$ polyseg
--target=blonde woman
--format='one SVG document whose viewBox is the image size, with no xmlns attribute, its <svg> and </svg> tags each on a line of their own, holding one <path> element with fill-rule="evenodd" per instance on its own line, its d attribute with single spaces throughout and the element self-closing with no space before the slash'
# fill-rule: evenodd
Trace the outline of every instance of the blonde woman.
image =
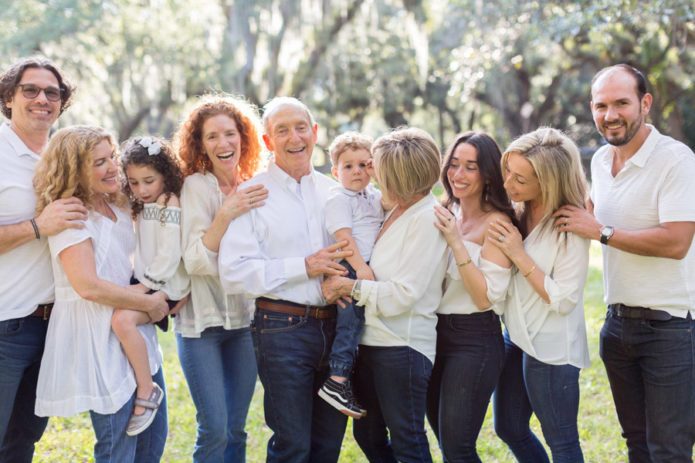
<svg viewBox="0 0 695 463">
<path fill-rule="evenodd" d="M 434 207 L 439 204 L 430 191 L 440 173 L 440 156 L 438 148 L 430 136 L 420 129 L 408 128 L 394 131 L 377 139 L 372 148 L 376 178 L 385 196 L 396 204 L 386 218 L 373 249 L 370 264 L 377 281 L 351 279 L 343 277 L 328 278 L 322 285 L 325 297 L 330 302 L 342 297 L 351 297 L 356 304 L 365 307 L 365 329 L 360 343 L 355 378 L 355 386 L 358 397 L 367 410 L 367 415 L 354 423 L 355 438 L 370 461 L 430 462 L 431 456 L 424 426 L 427 387 L 433 367 L 436 345 L 436 310 L 439 305 L 446 266 L 447 243 L 434 224 L 436 220 Z"/>
<path fill-rule="evenodd" d="M 553 228 L 552 214 L 565 204 L 583 208 L 586 191 L 586 182 L 577 147 L 570 139 L 555 129 L 542 128 L 516 139 L 506 150 L 501 161 L 507 191 L 511 200 L 516 203 L 519 228 L 499 220 L 491 226 L 487 240 L 503 251 L 518 269 L 512 276 L 503 317 L 505 324 L 505 364 L 494 398 L 495 427 L 498 435 L 506 442 L 520 462 L 548 462 L 548 455 L 529 427 L 530 414 L 535 413 L 540 422 L 546 442 L 550 448 L 554 462 L 581 462 L 583 458 L 578 436 L 577 419 L 579 400 L 579 371 L 590 364 L 587 344 L 583 305 L 583 290 L 587 276 L 589 240 Z"/>
<path fill-rule="evenodd" d="M 75 126 L 56 131 L 38 163 L 34 181 L 39 213 L 54 199 L 72 196 L 79 198 L 90 212 L 83 229 L 68 229 L 48 239 L 55 282 L 55 302 L 48 330 L 37 386 L 36 414 L 40 416 L 70 416 L 89 410 L 96 436 L 95 461 L 142 462 L 157 462 L 161 458 L 167 433 L 166 405 L 162 369 L 162 360 L 154 324 L 145 324 L 138 327 L 146 342 L 150 371 L 156 384 L 151 396 L 137 403 L 157 411 L 153 423 L 145 432 L 133 437 L 126 435 L 126 427 L 134 406 L 136 385 L 133 371 L 117 337 L 110 327 L 114 307 L 123 307 L 144 312 L 155 322 L 169 312 L 165 293 L 159 292 L 149 295 L 127 289 L 132 272 L 130 257 L 135 248 L 135 234 L 125 198 L 120 192 L 114 142 L 108 133 L 99 127 Z"/>
</svg>

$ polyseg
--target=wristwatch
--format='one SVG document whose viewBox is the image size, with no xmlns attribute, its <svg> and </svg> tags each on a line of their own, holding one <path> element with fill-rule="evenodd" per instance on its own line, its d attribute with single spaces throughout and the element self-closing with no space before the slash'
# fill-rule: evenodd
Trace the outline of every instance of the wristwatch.
<svg viewBox="0 0 695 463">
<path fill-rule="evenodd" d="M 350 295 L 353 300 L 353 301 L 357 301 L 362 298 L 361 297 L 361 280 L 356 280 L 351 291 L 351 295 Z"/>
<path fill-rule="evenodd" d="M 603 244 L 607 244 L 609 239 L 613 236 L 614 232 L 614 227 L 610 226 L 603 226 L 600 230 L 600 242 Z"/>
</svg>

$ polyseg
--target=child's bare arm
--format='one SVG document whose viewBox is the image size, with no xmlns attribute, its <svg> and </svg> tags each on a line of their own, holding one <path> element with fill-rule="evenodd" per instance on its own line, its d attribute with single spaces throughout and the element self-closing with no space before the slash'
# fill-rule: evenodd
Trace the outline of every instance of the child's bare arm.
<svg viewBox="0 0 695 463">
<path fill-rule="evenodd" d="M 351 228 L 342 228 L 335 232 L 334 236 L 337 241 L 347 240 L 348 244 L 343 250 L 353 250 L 352 256 L 345 257 L 349 264 L 354 268 L 357 275 L 357 279 L 375 280 L 374 274 L 359 252 L 356 242 L 353 237 L 351 232 Z"/>
</svg>

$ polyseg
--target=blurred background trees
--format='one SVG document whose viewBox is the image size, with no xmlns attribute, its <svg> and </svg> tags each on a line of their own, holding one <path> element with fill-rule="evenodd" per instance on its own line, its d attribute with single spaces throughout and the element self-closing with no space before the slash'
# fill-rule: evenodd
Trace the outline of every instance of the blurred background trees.
<svg viewBox="0 0 695 463">
<path fill-rule="evenodd" d="M 692 0 L 643 1 L 625 0 L 535 1 L 500 0 L 170 0 L 3 0 L 0 16 L 0 66 L 5 68 L 18 57 L 38 52 L 58 62 L 79 85 L 74 106 L 58 123 L 62 126 L 78 123 L 99 124 L 113 131 L 120 140 L 145 132 L 170 137 L 186 107 L 205 91 L 221 91 L 240 94 L 260 106 L 274 95 L 294 95 L 312 107 L 320 127 L 319 144 L 325 146 L 340 132 L 355 128 L 376 136 L 391 127 L 406 124 L 424 127 L 444 148 L 456 132 L 471 129 L 487 130 L 503 145 L 519 134 L 547 124 L 567 131 L 580 145 L 591 149 L 601 142 L 594 130 L 589 109 L 590 79 L 599 68 L 619 62 L 631 63 L 647 74 L 655 98 L 650 121 L 660 130 L 695 147 L 695 7 Z"/>
</svg>

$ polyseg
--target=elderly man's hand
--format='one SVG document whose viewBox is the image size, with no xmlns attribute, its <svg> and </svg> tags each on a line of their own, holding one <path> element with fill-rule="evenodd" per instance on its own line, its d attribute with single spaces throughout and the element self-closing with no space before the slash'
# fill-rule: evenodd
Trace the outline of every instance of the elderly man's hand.
<svg viewBox="0 0 695 463">
<path fill-rule="evenodd" d="M 342 307 L 345 307 L 343 299 L 351 302 L 350 296 L 355 280 L 339 276 L 331 276 L 324 280 L 321 285 L 323 296 L 329 304 L 336 303 Z"/>
<path fill-rule="evenodd" d="M 39 230 L 40 236 L 52 236 L 57 234 L 68 228 L 84 228 L 84 221 L 86 221 L 88 212 L 82 201 L 77 198 L 71 197 L 55 200 L 48 204 L 39 215 L 35 218 L 35 222 Z"/>
<path fill-rule="evenodd" d="M 306 274 L 311 278 L 322 275 L 346 275 L 347 271 L 343 266 L 333 261 L 353 255 L 351 250 L 344 251 L 340 249 L 348 245 L 348 241 L 344 240 L 322 249 L 311 255 L 305 258 Z"/>
</svg>

